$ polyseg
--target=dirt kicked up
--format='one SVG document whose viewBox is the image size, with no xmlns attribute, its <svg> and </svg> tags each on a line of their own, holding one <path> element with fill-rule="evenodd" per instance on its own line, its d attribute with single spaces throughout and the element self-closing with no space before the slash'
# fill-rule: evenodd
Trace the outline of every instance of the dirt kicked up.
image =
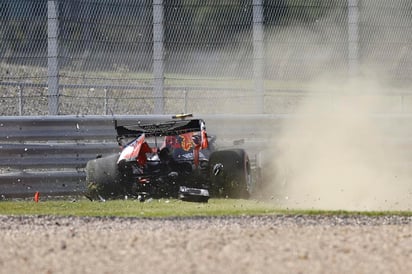
<svg viewBox="0 0 412 274">
<path fill-rule="evenodd" d="M 21 217 L 0 216 L 0 239 L 2 247 L 0 253 L 0 273 L 409 273 L 412 268 L 412 217 L 391 216 L 379 217 L 351 216 L 298 216 L 281 215 L 260 217 L 172 218 L 153 219 L 131 218 L 114 218 L 44 217 L 35 216 Z"/>
</svg>

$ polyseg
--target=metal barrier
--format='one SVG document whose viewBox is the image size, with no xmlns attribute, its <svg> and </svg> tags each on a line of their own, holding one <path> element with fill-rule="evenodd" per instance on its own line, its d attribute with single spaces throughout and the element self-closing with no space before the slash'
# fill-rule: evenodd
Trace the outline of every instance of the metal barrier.
<svg viewBox="0 0 412 274">
<path fill-rule="evenodd" d="M 84 188 L 85 175 L 84 168 L 88 160 L 95 158 L 99 154 L 107 154 L 119 151 L 115 138 L 115 131 L 113 123 L 113 117 L 107 116 L 92 116 L 88 117 L 66 116 L 39 116 L 37 117 L 0 117 L 0 124 L 0 194 L 2 198 L 31 196 L 36 191 L 53 196 L 79 194 Z M 162 117 L 150 116 L 142 117 L 117 117 L 124 123 L 132 122 L 137 119 L 146 121 L 159 119 Z"/>
</svg>

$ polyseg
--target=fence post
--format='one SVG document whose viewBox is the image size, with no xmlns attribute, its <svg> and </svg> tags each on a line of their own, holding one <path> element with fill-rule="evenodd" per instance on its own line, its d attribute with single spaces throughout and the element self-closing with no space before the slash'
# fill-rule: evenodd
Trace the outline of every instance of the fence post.
<svg viewBox="0 0 412 274">
<path fill-rule="evenodd" d="M 108 115 L 109 114 L 108 107 L 108 89 L 106 88 L 104 88 L 104 103 L 105 115 Z"/>
<path fill-rule="evenodd" d="M 264 53 L 263 42 L 264 38 L 263 23 L 263 0 L 253 0 L 253 55 L 254 59 L 253 64 L 254 89 L 256 94 L 257 101 L 256 102 L 256 109 L 257 113 L 264 113 L 264 85 L 263 81 L 264 79 L 263 75 L 264 67 L 263 69 L 264 63 L 263 57 Z"/>
<path fill-rule="evenodd" d="M 48 0 L 48 90 L 49 96 L 48 101 L 49 115 L 57 115 L 58 113 L 59 85 L 59 81 L 58 52 L 58 0 Z"/>
<path fill-rule="evenodd" d="M 153 75 L 154 81 L 153 85 L 154 99 L 154 110 L 155 114 L 163 114 L 164 110 L 164 69 L 163 36 L 163 0 L 153 0 Z"/>
<path fill-rule="evenodd" d="M 359 49 L 359 34 L 358 27 L 359 15 L 359 11 L 358 0 L 348 0 L 348 73 L 349 77 L 353 77 L 358 75 L 359 67 L 358 61 L 359 55 L 358 51 Z"/>
<path fill-rule="evenodd" d="M 184 113 L 187 113 L 188 112 L 187 109 L 188 92 L 186 88 L 184 91 Z"/>
<path fill-rule="evenodd" d="M 23 106 L 24 102 L 23 93 L 23 87 L 19 86 L 16 88 L 18 88 L 19 96 L 19 116 L 22 116 L 23 114 Z"/>
</svg>

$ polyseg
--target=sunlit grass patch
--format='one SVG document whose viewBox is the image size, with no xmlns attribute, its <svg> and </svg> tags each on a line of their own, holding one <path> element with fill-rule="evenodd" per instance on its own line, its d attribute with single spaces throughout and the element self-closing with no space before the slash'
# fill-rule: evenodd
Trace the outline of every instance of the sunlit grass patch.
<svg viewBox="0 0 412 274">
<path fill-rule="evenodd" d="M 112 200 L 104 202 L 91 201 L 84 199 L 78 200 L 47 200 L 36 203 L 28 200 L 20 201 L 4 201 L 0 202 L 0 215 L 43 215 L 66 216 L 102 216 L 125 217 L 144 217 L 148 218 L 159 217 L 183 217 L 206 216 L 245 216 L 268 215 L 351 215 L 378 216 L 393 215 L 412 216 L 412 212 L 408 211 L 386 211 L 376 212 L 368 211 L 364 212 L 344 211 L 333 211 L 310 209 L 292 209 L 282 208 L 274 203 L 254 200 L 220 199 L 210 199 L 208 203 L 194 203 L 171 199 L 156 199 L 140 202 L 137 200 Z"/>
</svg>

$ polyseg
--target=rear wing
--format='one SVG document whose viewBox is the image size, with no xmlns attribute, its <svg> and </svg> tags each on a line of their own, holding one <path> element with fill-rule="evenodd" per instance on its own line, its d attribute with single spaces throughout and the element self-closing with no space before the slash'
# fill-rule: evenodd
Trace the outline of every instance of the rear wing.
<svg viewBox="0 0 412 274">
<path fill-rule="evenodd" d="M 198 132 L 205 131 L 205 122 L 201 119 L 192 119 L 188 120 L 174 120 L 157 123 L 143 124 L 139 122 L 135 124 L 127 125 L 118 125 L 117 119 L 115 122 L 115 127 L 117 134 L 117 138 L 137 138 L 143 134 L 147 137 L 156 136 L 165 136 L 178 135 L 190 132 Z"/>
</svg>

